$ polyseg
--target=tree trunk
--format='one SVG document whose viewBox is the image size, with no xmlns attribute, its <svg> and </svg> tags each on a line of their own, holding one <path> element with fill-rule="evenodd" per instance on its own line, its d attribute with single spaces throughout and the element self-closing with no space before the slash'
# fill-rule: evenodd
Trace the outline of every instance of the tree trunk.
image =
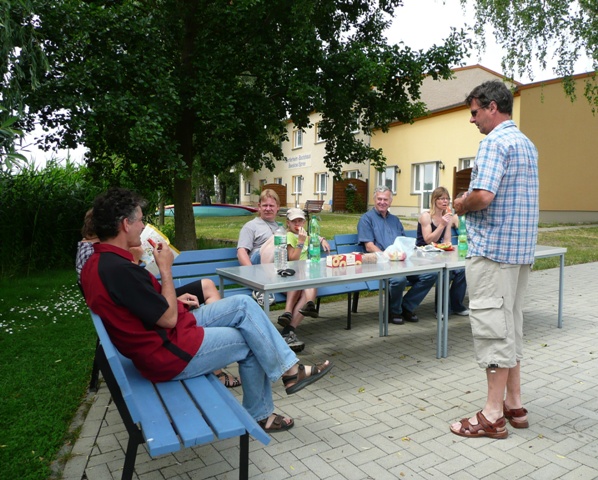
<svg viewBox="0 0 598 480">
<path fill-rule="evenodd" d="M 226 183 L 222 182 L 219 185 L 219 200 L 218 198 L 219 203 L 227 203 L 226 199 L 226 195 L 227 187 Z"/>
<path fill-rule="evenodd" d="M 191 175 L 183 179 L 178 178 L 174 180 L 174 194 L 175 216 L 175 246 L 180 250 L 193 250 L 197 249 L 197 242 L 192 202 L 192 188 Z"/>
<path fill-rule="evenodd" d="M 175 178 L 174 183 L 175 229 L 176 247 L 180 250 L 192 250 L 197 249 L 197 242 L 192 202 L 193 197 L 192 182 L 192 171 L 195 157 L 194 153 L 193 136 L 196 117 L 194 112 L 184 108 L 177 129 L 177 134 L 180 144 L 180 150 L 186 169 L 184 178 Z M 181 67 L 183 72 L 191 73 L 192 67 L 192 56 L 194 40 L 197 34 L 197 26 L 195 22 L 195 16 L 197 9 L 197 2 L 193 0 L 187 0 L 183 5 L 186 11 L 185 17 L 181 56 Z M 186 96 L 191 95 L 191 92 L 183 90 L 182 94 L 183 104 Z"/>
</svg>

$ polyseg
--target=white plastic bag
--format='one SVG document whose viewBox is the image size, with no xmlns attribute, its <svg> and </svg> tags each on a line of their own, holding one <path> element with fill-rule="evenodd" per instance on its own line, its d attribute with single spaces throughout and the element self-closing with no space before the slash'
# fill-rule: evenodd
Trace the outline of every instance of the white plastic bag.
<svg viewBox="0 0 598 480">
<path fill-rule="evenodd" d="M 386 248 L 385 252 L 388 257 L 392 260 L 403 260 L 409 257 L 413 252 L 415 248 L 415 238 L 402 236 L 397 236 L 393 244 Z"/>
</svg>

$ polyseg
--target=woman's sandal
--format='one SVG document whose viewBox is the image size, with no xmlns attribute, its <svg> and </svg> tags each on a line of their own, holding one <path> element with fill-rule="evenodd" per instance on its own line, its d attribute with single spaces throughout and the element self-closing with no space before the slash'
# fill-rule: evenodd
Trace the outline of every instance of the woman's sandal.
<svg viewBox="0 0 598 480">
<path fill-rule="evenodd" d="M 327 374 L 332 369 L 333 365 L 331 362 L 327 364 L 324 363 L 312 365 L 310 374 L 308 374 L 303 364 L 299 364 L 297 374 L 291 375 L 283 375 L 282 379 L 287 395 L 293 394 L 301 390 L 307 386 L 315 382 Z"/>
<path fill-rule="evenodd" d="M 457 431 L 450 428 L 451 432 L 457 435 L 465 437 L 486 437 L 498 439 L 502 439 L 508 437 L 508 431 L 506 428 L 506 421 L 504 416 L 498 419 L 496 422 L 492 423 L 488 421 L 481 411 L 476 414 L 478 422 L 476 425 L 472 425 L 467 418 L 460 420 L 461 428 Z"/>
<path fill-rule="evenodd" d="M 517 428 L 528 428 L 529 424 L 528 420 L 517 420 L 520 418 L 527 416 L 528 412 L 525 408 L 511 409 L 507 408 L 503 402 L 503 409 L 504 417 L 508 420 L 512 427 Z"/>
<path fill-rule="evenodd" d="M 216 376 L 220 379 L 224 378 L 224 382 L 225 387 L 229 388 L 233 388 L 238 387 L 242 385 L 240 377 L 236 377 L 229 373 L 223 370 Z"/>
<path fill-rule="evenodd" d="M 294 426 L 294 420 L 289 418 L 290 422 L 285 422 L 285 417 L 275 413 L 270 416 L 262 420 L 258 421 L 258 423 L 263 429 L 267 433 L 274 433 L 279 432 L 286 431 L 290 429 Z M 275 416 L 269 426 L 267 428 L 268 421 L 272 416 L 273 415 Z"/>
</svg>

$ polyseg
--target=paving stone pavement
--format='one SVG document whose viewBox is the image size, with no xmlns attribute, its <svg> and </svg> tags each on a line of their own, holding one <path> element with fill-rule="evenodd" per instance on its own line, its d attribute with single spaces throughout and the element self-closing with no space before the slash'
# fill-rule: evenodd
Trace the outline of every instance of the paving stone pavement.
<svg viewBox="0 0 598 480">
<path fill-rule="evenodd" d="M 509 438 L 501 440 L 462 438 L 449 433 L 449 424 L 482 408 L 486 389 L 485 374 L 473 361 L 471 333 L 467 317 L 449 317 L 449 358 L 436 359 L 436 328 L 433 290 L 418 309 L 419 324 L 389 325 L 389 337 L 378 337 L 377 297 L 361 298 L 351 331 L 345 330 L 346 301 L 322 304 L 320 319 L 306 319 L 297 332 L 307 347 L 300 357 L 304 362 L 330 358 L 336 366 L 327 378 L 293 396 L 286 396 L 281 383 L 274 388 L 277 411 L 293 417 L 297 425 L 290 431 L 273 435 L 269 447 L 250 440 L 250 478 L 255 479 L 435 479 L 535 479 L 598 479 L 598 303 L 593 285 L 598 277 L 598 263 L 565 267 L 564 329 L 557 329 L 558 268 L 531 273 L 525 312 L 525 357 L 522 363 L 522 391 L 524 406 L 529 410 L 530 429 L 510 429 Z M 111 480 L 120 478 L 127 435 L 105 385 L 100 387 L 63 475 L 64 480 Z M 238 479 L 238 438 L 183 450 L 173 455 L 151 459 L 142 445 L 138 451 L 135 480 Z M 273 321 L 279 312 L 270 312 Z"/>
</svg>

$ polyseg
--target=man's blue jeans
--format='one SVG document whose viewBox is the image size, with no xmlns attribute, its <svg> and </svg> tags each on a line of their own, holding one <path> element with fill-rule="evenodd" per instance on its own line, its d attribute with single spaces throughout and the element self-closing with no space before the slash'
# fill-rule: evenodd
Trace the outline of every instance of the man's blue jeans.
<svg viewBox="0 0 598 480">
<path fill-rule="evenodd" d="M 264 312 L 253 299 L 244 295 L 234 295 L 224 299 L 202 306 L 192 312 L 196 318 L 198 326 L 203 326 L 205 334 L 199 350 L 183 371 L 175 379 L 183 379 L 205 374 L 221 368 L 238 361 L 243 391 L 243 405 L 256 421 L 266 419 L 274 410 L 271 383 L 278 381 L 283 374 L 299 361 Z"/>
<path fill-rule="evenodd" d="M 400 315 L 404 309 L 413 313 L 428 293 L 437 280 L 437 274 L 423 274 L 421 275 L 415 275 L 395 277 L 391 278 L 389 290 L 390 296 L 390 312 L 396 315 Z M 412 285 L 409 291 L 403 296 L 403 292 L 408 282 Z"/>
</svg>

